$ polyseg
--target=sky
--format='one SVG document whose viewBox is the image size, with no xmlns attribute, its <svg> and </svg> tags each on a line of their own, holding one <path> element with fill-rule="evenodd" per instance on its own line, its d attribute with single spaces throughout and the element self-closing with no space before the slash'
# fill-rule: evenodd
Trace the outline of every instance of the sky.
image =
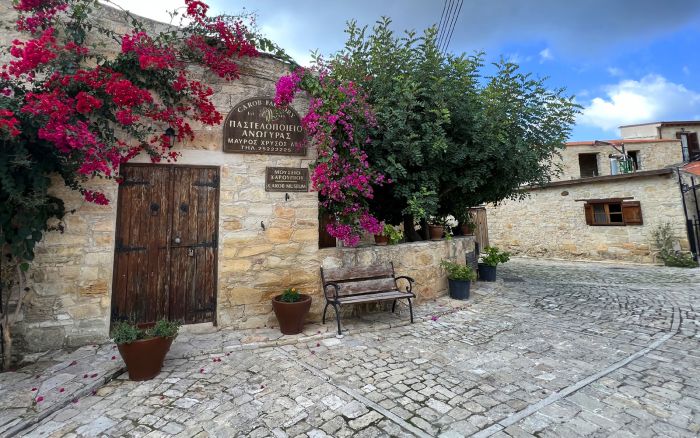
<svg viewBox="0 0 700 438">
<path fill-rule="evenodd" d="M 700 120 L 700 0 L 463 0 L 447 50 L 455 54 L 485 51 L 487 63 L 504 57 L 518 63 L 524 71 L 546 78 L 548 86 L 565 88 L 583 108 L 570 137 L 571 141 L 618 138 L 620 125 L 671 120 Z M 360 25 L 371 25 L 382 16 L 391 16 L 395 32 L 411 29 L 418 31 L 439 23 L 446 3 L 454 2 L 456 12 L 456 0 L 209 0 L 213 12 L 235 14 L 245 10 L 257 13 L 257 23 L 262 33 L 282 47 L 301 64 L 308 63 L 312 49 L 326 55 L 342 49 L 345 39 L 344 29 L 347 21 L 353 19 Z M 179 7 L 179 0 L 113 0 L 122 7 L 143 16 L 168 22 L 166 11 Z"/>
</svg>

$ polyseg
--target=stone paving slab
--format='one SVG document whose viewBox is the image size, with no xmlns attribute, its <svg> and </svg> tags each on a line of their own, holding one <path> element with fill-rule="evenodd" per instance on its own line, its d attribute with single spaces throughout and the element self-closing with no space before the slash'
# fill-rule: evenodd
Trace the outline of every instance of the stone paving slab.
<svg viewBox="0 0 700 438">
<path fill-rule="evenodd" d="M 18 372 L 0 373 L 0 436 L 11 435 L 36 423 L 52 413 L 68 405 L 80 403 L 80 399 L 96 390 L 125 371 L 124 364 L 113 343 L 108 343 L 101 345 L 86 346 L 71 352 L 58 351 L 39 356 L 33 364 L 23 367 Z M 179 335 L 167 356 L 167 360 L 293 344 L 301 342 L 332 342 L 336 337 L 335 319 L 324 324 L 315 323 L 308 324 L 302 334 L 290 336 L 282 335 L 277 328 L 265 328 L 245 330 L 218 329 L 214 327 L 199 327 Z M 408 309 L 397 305 L 397 313 L 379 312 L 344 318 L 341 322 L 345 336 L 356 332 L 382 330 L 409 324 Z M 471 304 L 443 297 L 414 307 L 415 320 L 420 321 L 459 310 Z M 474 287 L 475 294 L 489 294 L 498 288 L 499 283 L 482 283 Z M 105 421 L 99 420 L 100 427 L 106 425 Z"/>
<path fill-rule="evenodd" d="M 25 428 L 61 408 L 96 390 L 124 370 L 124 364 L 113 344 L 85 346 L 71 352 L 59 351 L 41 356 L 37 362 L 13 372 L 0 373 L 0 436 L 7 436 Z"/>
<path fill-rule="evenodd" d="M 373 330 L 371 324 L 357 328 L 343 337 L 307 338 L 292 344 L 269 342 L 270 348 L 239 349 L 168 359 L 162 374 L 150 382 L 137 383 L 118 377 L 93 394 L 62 408 L 23 432 L 22 436 L 209 436 L 312 437 L 439 436 L 443 437 L 618 436 L 697 436 L 700 428 L 699 322 L 696 305 L 700 291 L 700 271 L 629 265 L 567 263 L 516 259 L 499 269 L 504 286 L 477 296 L 468 305 L 440 313 L 433 309 L 417 324 Z"/>
</svg>

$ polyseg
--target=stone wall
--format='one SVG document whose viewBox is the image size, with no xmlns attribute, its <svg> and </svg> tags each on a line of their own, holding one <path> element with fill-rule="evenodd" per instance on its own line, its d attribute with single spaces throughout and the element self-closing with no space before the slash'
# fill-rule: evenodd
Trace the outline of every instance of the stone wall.
<svg viewBox="0 0 700 438">
<path fill-rule="evenodd" d="M 567 185 L 560 184 L 528 191 L 529 197 L 522 201 L 507 201 L 496 207 L 488 206 L 489 237 L 492 244 L 519 254 L 576 259 L 613 259 L 647 263 L 656 262 L 651 242 L 651 233 L 656 227 L 665 222 L 671 223 L 681 247 L 688 250 L 687 235 L 685 229 L 683 211 L 676 173 L 662 175 L 642 176 L 603 181 L 573 182 Z M 583 202 L 577 202 L 576 199 L 597 199 L 632 197 L 641 204 L 644 225 L 616 226 L 588 226 L 585 221 Z"/>
<path fill-rule="evenodd" d="M 682 162 L 682 152 L 679 140 L 657 140 L 641 141 L 637 140 L 632 142 L 625 142 L 626 151 L 637 151 L 641 171 L 658 169 Z M 595 146 L 588 142 L 577 142 L 568 146 L 561 152 L 562 158 L 559 162 L 562 166 L 562 173 L 552 179 L 558 181 L 576 179 L 581 178 L 578 156 L 583 154 L 597 153 L 599 176 L 611 175 L 611 170 L 609 154 L 619 154 L 612 147 L 607 145 Z"/>
<path fill-rule="evenodd" d="M 444 295 L 447 288 L 447 280 L 439 265 L 442 260 L 447 259 L 464 264 L 467 253 L 474 250 L 474 236 L 463 237 L 459 236 L 448 240 L 417 242 L 386 246 L 371 246 L 356 248 L 328 248 L 319 250 L 320 265 L 324 268 L 332 268 L 363 267 L 381 263 L 393 262 L 396 275 L 408 275 L 416 280 L 414 287 L 418 302 Z"/>
</svg>

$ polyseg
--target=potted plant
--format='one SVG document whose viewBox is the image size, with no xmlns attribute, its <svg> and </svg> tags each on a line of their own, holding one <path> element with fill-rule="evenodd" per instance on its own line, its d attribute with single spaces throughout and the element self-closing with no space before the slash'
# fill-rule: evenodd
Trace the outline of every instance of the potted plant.
<svg viewBox="0 0 700 438">
<path fill-rule="evenodd" d="M 454 299 L 465 300 L 469 298 L 471 282 L 476 279 L 476 274 L 472 268 L 468 266 L 459 264 L 448 260 L 444 260 L 441 262 L 441 266 L 447 273 L 448 277 L 449 291 L 450 297 Z"/>
<path fill-rule="evenodd" d="M 299 293 L 296 288 L 289 287 L 280 295 L 273 297 L 272 301 L 273 309 L 280 326 L 280 331 L 284 334 L 289 335 L 301 333 L 303 329 L 305 317 L 309 310 L 311 305 L 311 296 Z"/>
<path fill-rule="evenodd" d="M 496 279 L 497 264 L 507 262 L 510 258 L 510 253 L 501 250 L 496 247 L 487 246 L 484 249 L 485 254 L 482 254 L 481 261 L 478 265 L 479 280 L 488 281 L 495 281 Z"/>
<path fill-rule="evenodd" d="M 445 231 L 444 225 L 440 222 L 439 218 L 431 217 L 428 224 L 429 238 L 431 240 L 441 240 Z"/>
<path fill-rule="evenodd" d="M 444 216 L 440 216 L 436 217 L 432 216 L 429 219 L 429 230 L 430 240 L 442 240 L 443 235 L 449 240 L 452 236 L 452 228 L 457 226 L 457 222 L 455 218 L 451 215 Z"/>
<path fill-rule="evenodd" d="M 389 241 L 389 239 L 387 235 L 386 236 L 387 226 L 389 226 L 382 221 L 381 224 L 382 230 L 379 234 L 375 234 L 374 236 L 375 244 L 379 246 L 384 246 L 388 245 Z"/>
<path fill-rule="evenodd" d="M 404 237 L 403 231 L 397 226 L 394 226 L 389 224 L 385 224 L 381 235 L 375 235 L 375 241 L 377 245 L 383 246 L 388 244 L 393 245 L 399 243 Z"/>
<path fill-rule="evenodd" d="M 473 235 L 476 227 L 476 224 L 473 216 L 468 209 L 464 215 L 464 216 L 460 217 L 460 229 L 463 236 Z"/>
<path fill-rule="evenodd" d="M 111 337 L 118 347 L 119 352 L 127 367 L 130 380 L 137 381 L 149 380 L 158 375 L 163 365 L 164 359 L 173 341 L 177 335 L 180 323 L 163 319 L 155 323 L 152 327 L 145 329 L 126 321 L 122 321 L 116 324 L 111 333 Z"/>
</svg>

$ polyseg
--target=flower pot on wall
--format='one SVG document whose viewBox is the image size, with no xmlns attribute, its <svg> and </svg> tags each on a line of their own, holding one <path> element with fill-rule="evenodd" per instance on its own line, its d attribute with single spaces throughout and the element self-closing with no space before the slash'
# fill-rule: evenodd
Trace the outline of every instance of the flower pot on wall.
<svg viewBox="0 0 700 438">
<path fill-rule="evenodd" d="M 387 236 L 379 235 L 374 235 L 374 237 L 376 245 L 380 246 L 384 246 L 388 245 L 389 241 L 389 239 Z"/>
<path fill-rule="evenodd" d="M 158 375 L 162 368 L 165 357 L 175 337 L 153 337 L 155 338 L 143 339 L 128 343 L 118 345 L 118 349 L 127 367 L 130 381 L 140 381 L 149 380 Z"/>
<path fill-rule="evenodd" d="M 479 263 L 478 266 L 479 280 L 485 281 L 492 282 L 496 280 L 497 266 L 491 266 L 483 263 Z"/>
<path fill-rule="evenodd" d="M 430 225 L 428 227 L 430 240 L 441 240 L 444 233 L 444 227 L 442 226 Z"/>
<path fill-rule="evenodd" d="M 287 302 L 279 300 L 282 295 L 278 295 L 272 299 L 273 309 L 279 323 L 281 332 L 286 335 L 290 335 L 297 334 L 302 332 L 306 315 L 309 311 L 311 304 L 311 296 L 304 294 L 300 294 L 302 300 L 294 302 Z"/>
<path fill-rule="evenodd" d="M 451 298 L 461 300 L 465 300 L 469 298 L 471 281 L 467 280 L 458 280 L 448 279 L 449 289 L 449 293 Z"/>
<path fill-rule="evenodd" d="M 461 234 L 464 236 L 469 236 L 474 234 L 474 227 L 469 225 L 462 225 L 460 226 Z"/>
</svg>

